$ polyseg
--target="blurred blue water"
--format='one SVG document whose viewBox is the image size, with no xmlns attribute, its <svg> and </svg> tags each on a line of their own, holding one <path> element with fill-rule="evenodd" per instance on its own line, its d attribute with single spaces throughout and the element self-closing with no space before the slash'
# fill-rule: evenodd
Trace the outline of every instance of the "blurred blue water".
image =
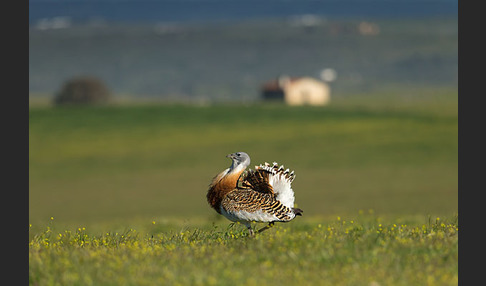
<svg viewBox="0 0 486 286">
<path fill-rule="evenodd" d="M 458 15 L 458 0 L 412 0 L 408 1 L 398 0 L 325 0 L 318 1 L 304 0 L 295 1 L 268 0 L 137 0 L 29 0 L 29 24 L 35 24 L 39 19 L 57 17 L 68 17 L 74 22 L 84 22 L 94 20 L 103 20 L 113 22 L 196 22 L 244 20 L 263 18 L 278 18 L 304 14 L 313 14 L 333 18 L 344 18 L 363 17 L 384 18 L 442 16 Z"/>
</svg>

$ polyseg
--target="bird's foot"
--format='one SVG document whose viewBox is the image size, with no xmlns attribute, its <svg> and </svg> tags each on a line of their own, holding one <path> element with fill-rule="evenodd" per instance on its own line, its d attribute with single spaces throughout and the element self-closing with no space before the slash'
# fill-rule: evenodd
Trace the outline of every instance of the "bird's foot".
<svg viewBox="0 0 486 286">
<path fill-rule="evenodd" d="M 264 227 L 259 230 L 258 229 L 258 233 L 263 232 L 263 231 L 268 229 L 274 226 L 274 222 L 270 222 L 267 226 Z"/>
</svg>

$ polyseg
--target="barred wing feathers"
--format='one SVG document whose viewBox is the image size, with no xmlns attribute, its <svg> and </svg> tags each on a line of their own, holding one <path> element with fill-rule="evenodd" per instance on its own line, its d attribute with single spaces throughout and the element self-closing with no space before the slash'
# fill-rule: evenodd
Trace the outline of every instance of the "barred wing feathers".
<svg viewBox="0 0 486 286">
<path fill-rule="evenodd" d="M 284 165 L 280 166 L 275 161 L 272 166 L 266 162 L 265 163 L 255 167 L 255 170 L 249 170 L 243 178 L 242 186 L 246 188 L 250 188 L 258 192 L 273 194 L 279 202 L 280 201 L 285 206 L 289 208 L 293 208 L 295 199 L 291 184 L 295 178 L 294 172 L 284 168 Z"/>
<path fill-rule="evenodd" d="M 276 199 L 274 195 L 269 193 L 263 193 L 247 189 L 237 189 L 225 196 L 221 203 L 221 210 L 223 215 L 233 221 L 258 221 L 263 222 L 286 221 L 292 220 L 296 215 L 292 209 L 284 205 Z"/>
<path fill-rule="evenodd" d="M 243 188 L 250 189 L 260 193 L 266 194 L 270 194 L 275 195 L 274 190 L 272 186 L 269 182 L 269 172 L 265 170 L 256 168 L 255 170 L 249 170 L 242 178 L 242 182 L 241 184 Z"/>
</svg>

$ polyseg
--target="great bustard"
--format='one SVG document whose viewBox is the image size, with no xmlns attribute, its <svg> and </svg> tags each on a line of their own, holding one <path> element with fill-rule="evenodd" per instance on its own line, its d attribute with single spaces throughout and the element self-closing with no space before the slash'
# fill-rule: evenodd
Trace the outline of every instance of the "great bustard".
<svg viewBox="0 0 486 286">
<path fill-rule="evenodd" d="M 239 222 L 243 224 L 248 228 L 250 235 L 255 235 L 250 222 L 269 222 L 268 226 L 261 228 L 258 233 L 270 227 L 276 222 L 287 222 L 293 220 L 297 215 L 302 215 L 303 211 L 294 207 L 294 193 L 291 187 L 291 184 L 295 177 L 294 173 L 275 163 L 272 165 L 265 163 L 255 167 L 255 170 L 244 171 L 250 163 L 250 158 L 248 154 L 244 152 L 236 152 L 226 156 L 232 159 L 232 165 L 214 177 L 209 187 L 207 198 L 209 204 L 220 214 L 234 222 Z"/>
</svg>

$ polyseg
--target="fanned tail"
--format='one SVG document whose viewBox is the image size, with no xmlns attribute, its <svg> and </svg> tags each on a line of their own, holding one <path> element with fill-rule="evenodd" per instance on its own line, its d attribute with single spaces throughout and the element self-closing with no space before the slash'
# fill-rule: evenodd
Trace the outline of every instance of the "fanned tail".
<svg viewBox="0 0 486 286">
<path fill-rule="evenodd" d="M 266 162 L 262 165 L 254 167 L 258 170 L 265 170 L 268 174 L 268 183 L 272 187 L 277 199 L 284 205 L 290 208 L 293 208 L 295 199 L 291 184 L 295 177 L 294 172 L 284 168 L 284 165 L 280 166 L 275 162 L 271 165 Z"/>
</svg>

